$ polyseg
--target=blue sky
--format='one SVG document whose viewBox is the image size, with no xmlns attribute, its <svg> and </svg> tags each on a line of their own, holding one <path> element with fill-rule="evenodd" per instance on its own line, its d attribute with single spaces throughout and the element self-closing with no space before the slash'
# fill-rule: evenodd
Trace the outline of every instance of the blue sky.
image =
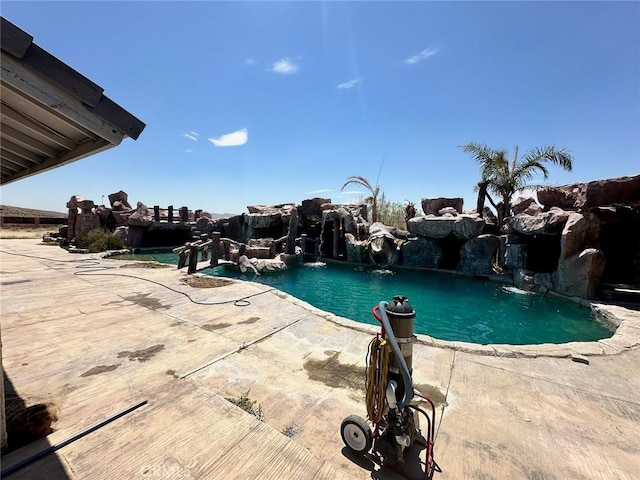
<svg viewBox="0 0 640 480">
<path fill-rule="evenodd" d="M 551 166 L 549 183 L 557 185 L 640 173 L 640 2 L 147 2 L 2 2 L 2 15 L 33 36 L 35 42 L 104 88 L 105 94 L 148 125 L 137 141 L 126 139 L 118 147 L 61 168 L 4 186 L 0 191 L 2 204 L 62 211 L 70 195 L 79 194 L 100 203 L 103 196 L 121 189 L 128 192 L 130 202 L 165 206 L 170 204 L 215 212 L 243 213 L 248 205 L 296 202 L 319 196 L 346 203 L 361 195 L 356 188 L 339 191 L 347 176 L 362 175 L 375 182 L 384 157 L 379 183 L 387 199 L 400 202 L 438 196 L 464 197 L 466 210 L 474 208 L 479 168 L 458 146 L 474 140 L 498 148 L 529 148 L 550 144 L 567 148 L 574 156 L 574 170 L 569 173 Z"/>
</svg>

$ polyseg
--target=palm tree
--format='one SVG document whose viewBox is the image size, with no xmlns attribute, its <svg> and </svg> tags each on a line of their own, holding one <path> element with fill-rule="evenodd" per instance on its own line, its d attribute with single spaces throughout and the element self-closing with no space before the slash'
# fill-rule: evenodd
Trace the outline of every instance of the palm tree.
<svg viewBox="0 0 640 480">
<path fill-rule="evenodd" d="M 405 223 L 408 231 L 409 227 L 409 220 L 415 217 L 417 212 L 414 202 L 407 200 L 404 209 L 404 213 Z"/>
<path fill-rule="evenodd" d="M 341 191 L 350 184 L 356 184 L 360 185 L 364 187 L 370 192 L 370 196 L 364 199 L 365 202 L 371 205 L 372 217 L 372 222 L 378 222 L 378 198 L 380 191 L 380 187 L 377 183 L 374 188 L 367 179 L 361 176 L 349 176 L 341 188 Z"/>
<path fill-rule="evenodd" d="M 548 162 L 559 166 L 570 172 L 572 168 L 572 156 L 563 148 L 557 148 L 553 145 L 542 147 L 537 147 L 529 151 L 522 157 L 518 158 L 518 149 L 516 145 L 514 156 L 511 162 L 507 158 L 508 150 L 496 150 L 482 144 L 472 142 L 460 147 L 467 153 L 471 154 L 475 161 L 480 164 L 480 168 L 482 179 L 478 185 L 482 194 L 488 190 L 501 197 L 501 204 L 496 205 L 491 197 L 486 193 L 488 199 L 496 209 L 498 214 L 498 226 L 500 227 L 504 218 L 510 216 L 511 200 L 516 191 L 529 187 L 537 187 L 529 184 L 535 173 L 542 173 L 544 180 L 548 178 L 548 171 L 544 164 Z M 478 205 L 482 204 L 479 198 Z"/>
</svg>

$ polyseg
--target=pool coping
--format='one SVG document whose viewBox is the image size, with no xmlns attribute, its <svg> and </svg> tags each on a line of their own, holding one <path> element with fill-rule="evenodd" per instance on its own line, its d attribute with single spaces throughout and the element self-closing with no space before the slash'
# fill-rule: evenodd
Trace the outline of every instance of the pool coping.
<svg viewBox="0 0 640 480">
<path fill-rule="evenodd" d="M 496 344 L 478 344 L 470 342 L 441 340 L 425 334 L 416 334 L 415 342 L 422 345 L 480 355 L 514 358 L 531 358 L 544 357 L 563 358 L 579 356 L 587 357 L 592 356 L 618 355 L 628 350 L 640 347 L 640 311 L 633 310 L 617 304 L 591 301 L 577 297 L 569 297 L 552 292 L 548 292 L 551 296 L 582 305 L 591 309 L 604 322 L 615 329 L 611 337 L 596 341 L 584 342 L 577 341 L 557 344 L 549 343 L 526 345 Z M 320 309 L 307 302 L 274 287 L 251 281 L 252 280 L 229 279 L 235 282 L 244 282 L 249 283 L 264 291 L 269 290 L 274 292 L 277 296 L 303 308 L 333 323 L 349 329 L 374 335 L 380 331 L 379 327 L 358 322 Z M 100 256 L 105 258 L 125 251 L 112 251 Z M 490 280 L 508 284 L 500 279 L 488 278 Z M 199 272 L 194 274 L 209 276 Z M 459 272 L 446 271 L 455 274 Z"/>
<path fill-rule="evenodd" d="M 589 307 L 605 322 L 616 329 L 610 338 L 587 342 L 571 342 L 558 344 L 548 343 L 528 345 L 490 344 L 485 345 L 468 342 L 442 340 L 423 334 L 416 334 L 416 342 L 423 345 L 481 355 L 514 358 L 554 357 L 559 358 L 573 357 L 577 355 L 586 357 L 591 356 L 617 355 L 634 348 L 640 347 L 640 312 L 618 305 L 578 299 L 581 304 Z M 361 323 L 320 309 L 292 295 L 272 287 L 248 280 L 241 280 L 233 279 L 234 282 L 248 282 L 263 290 L 270 290 L 280 298 L 284 299 L 332 322 L 343 327 L 373 335 L 381 331 L 378 327 Z"/>
</svg>

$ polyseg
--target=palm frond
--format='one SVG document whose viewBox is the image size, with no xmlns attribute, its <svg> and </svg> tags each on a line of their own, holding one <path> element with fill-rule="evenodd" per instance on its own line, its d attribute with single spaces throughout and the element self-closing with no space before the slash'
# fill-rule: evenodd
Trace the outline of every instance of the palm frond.
<svg viewBox="0 0 640 480">
<path fill-rule="evenodd" d="M 553 145 L 542 147 L 538 147 L 531 150 L 523 157 L 523 162 L 532 161 L 547 161 L 560 166 L 567 171 L 571 171 L 573 158 L 571 154 L 565 148 L 558 148 Z"/>
<path fill-rule="evenodd" d="M 362 186 L 366 188 L 371 192 L 374 193 L 374 190 L 367 179 L 361 176 L 349 176 L 341 188 L 341 192 L 346 187 L 351 184 L 357 184 Z"/>
</svg>

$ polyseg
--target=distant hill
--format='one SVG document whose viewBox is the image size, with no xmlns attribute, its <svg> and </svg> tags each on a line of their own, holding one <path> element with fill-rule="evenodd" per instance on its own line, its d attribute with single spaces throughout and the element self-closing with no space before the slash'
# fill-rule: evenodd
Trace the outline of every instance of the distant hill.
<svg viewBox="0 0 640 480">
<path fill-rule="evenodd" d="M 60 212 L 26 208 L 6 205 L 0 205 L 0 214 L 4 217 L 27 217 L 31 218 L 35 217 L 44 218 L 67 218 L 69 214 Z M 211 213 L 213 219 L 227 218 L 239 215 L 234 213 Z"/>
<path fill-rule="evenodd" d="M 19 207 L 4 205 L 0 205 L 0 214 L 5 217 L 28 217 L 51 218 L 66 218 L 69 214 L 60 212 L 43 210 L 34 209 Z"/>
</svg>

